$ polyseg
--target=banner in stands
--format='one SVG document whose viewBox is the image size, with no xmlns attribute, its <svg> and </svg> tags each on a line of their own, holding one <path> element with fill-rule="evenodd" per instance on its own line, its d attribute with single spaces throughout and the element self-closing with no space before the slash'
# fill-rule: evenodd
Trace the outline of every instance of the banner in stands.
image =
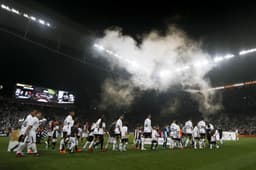
<svg viewBox="0 0 256 170">
<path fill-rule="evenodd" d="M 32 101 L 47 103 L 69 104 L 73 104 L 75 102 L 75 98 L 74 94 L 68 91 L 57 90 L 48 88 L 40 87 L 39 87 L 32 85 L 17 83 L 16 86 L 15 93 L 15 97 L 16 99 L 20 99 Z"/>
</svg>

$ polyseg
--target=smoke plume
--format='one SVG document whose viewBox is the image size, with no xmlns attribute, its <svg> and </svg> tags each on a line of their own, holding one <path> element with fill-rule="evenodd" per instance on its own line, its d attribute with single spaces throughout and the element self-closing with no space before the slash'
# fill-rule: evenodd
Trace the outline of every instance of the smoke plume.
<svg viewBox="0 0 256 170">
<path fill-rule="evenodd" d="M 213 92 L 205 91 L 201 93 L 192 93 L 193 89 L 200 90 L 210 88 L 210 82 L 205 77 L 208 72 L 215 66 L 209 63 L 211 56 L 202 50 L 200 42 L 196 42 L 189 38 L 183 31 L 172 26 L 170 26 L 163 35 L 157 31 L 153 31 L 145 35 L 139 45 L 133 37 L 122 34 L 122 29 L 106 30 L 103 38 L 97 40 L 97 44 L 101 45 L 106 49 L 113 51 L 113 55 L 103 53 L 102 56 L 111 64 L 112 68 L 120 68 L 126 70 L 131 75 L 129 80 L 119 82 L 115 82 L 107 80 L 103 86 L 103 101 L 108 101 L 117 104 L 131 104 L 134 98 L 133 88 L 138 88 L 143 91 L 146 90 L 155 90 L 163 93 L 169 90 L 169 88 L 175 85 L 180 85 L 184 91 L 185 90 L 191 93 L 193 99 L 199 102 L 200 106 L 199 110 L 203 112 L 214 112 L 219 106 L 218 102 L 213 103 L 211 101 L 214 96 Z"/>
</svg>

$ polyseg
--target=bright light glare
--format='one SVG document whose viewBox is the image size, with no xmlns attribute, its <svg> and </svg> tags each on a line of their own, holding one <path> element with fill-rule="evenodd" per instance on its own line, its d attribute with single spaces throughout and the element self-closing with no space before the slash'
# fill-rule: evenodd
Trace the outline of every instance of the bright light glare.
<svg viewBox="0 0 256 170">
<path fill-rule="evenodd" d="M 8 11 L 18 15 L 20 15 L 26 18 L 39 23 L 43 25 L 45 25 L 49 27 L 51 27 L 51 24 L 50 23 L 45 21 L 41 19 L 36 20 L 38 19 L 37 18 L 33 16 L 29 16 L 27 13 L 23 13 L 18 10 L 14 8 L 10 8 L 10 7 L 3 4 L 1 4 L 1 8 Z"/>
<path fill-rule="evenodd" d="M 215 57 L 214 60 L 215 64 L 216 63 L 221 61 L 225 58 L 221 57 Z"/>
<path fill-rule="evenodd" d="M 34 16 L 30 16 L 30 18 L 31 20 L 36 21 L 36 18 Z"/>
<path fill-rule="evenodd" d="M 17 10 L 13 8 L 12 7 L 11 11 L 16 14 L 19 15 L 20 15 L 20 12 Z"/>
<path fill-rule="evenodd" d="M 249 53 L 256 52 L 256 48 L 252 49 L 246 50 L 244 50 L 239 53 L 239 55 L 244 55 Z"/>
<path fill-rule="evenodd" d="M 97 44 L 94 44 L 94 48 L 95 46 L 98 50 L 102 51 L 106 49 L 102 46 Z"/>
<path fill-rule="evenodd" d="M 45 21 L 40 19 L 39 18 L 39 23 L 43 25 L 45 25 Z"/>
<path fill-rule="evenodd" d="M 192 65 L 195 67 L 201 67 L 206 65 L 210 63 L 206 60 L 203 61 L 197 62 Z"/>
<path fill-rule="evenodd" d="M 234 55 L 232 54 L 228 54 L 224 56 L 225 59 L 229 59 L 234 57 Z"/>
</svg>

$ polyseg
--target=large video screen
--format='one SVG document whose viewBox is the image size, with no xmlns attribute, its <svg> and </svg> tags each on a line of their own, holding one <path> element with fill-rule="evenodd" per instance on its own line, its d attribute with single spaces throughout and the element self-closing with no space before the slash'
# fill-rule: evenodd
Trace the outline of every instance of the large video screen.
<svg viewBox="0 0 256 170">
<path fill-rule="evenodd" d="M 15 95 L 16 99 L 24 99 L 32 101 L 48 103 L 70 104 L 73 104 L 75 101 L 75 97 L 73 93 L 68 91 L 56 90 L 48 88 L 34 86 L 32 85 L 17 83 L 16 86 L 15 91 Z"/>
</svg>

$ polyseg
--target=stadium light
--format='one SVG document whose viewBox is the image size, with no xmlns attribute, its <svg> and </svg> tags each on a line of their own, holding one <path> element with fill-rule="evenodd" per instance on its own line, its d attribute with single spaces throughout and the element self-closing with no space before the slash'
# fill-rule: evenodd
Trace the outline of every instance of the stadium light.
<svg viewBox="0 0 256 170">
<path fill-rule="evenodd" d="M 98 44 L 94 44 L 94 47 L 101 51 L 105 50 L 106 49 L 102 46 Z"/>
<path fill-rule="evenodd" d="M 23 15 L 25 18 L 29 18 L 28 14 L 24 13 Z"/>
<path fill-rule="evenodd" d="M 43 20 L 39 18 L 38 19 L 34 16 L 26 14 L 28 13 L 23 13 L 18 10 L 14 8 L 12 8 L 4 4 L 1 4 L 1 8 L 5 10 L 15 14 L 18 15 L 22 16 L 28 19 L 38 23 L 40 24 L 48 27 L 52 27 L 50 23 Z"/>
<path fill-rule="evenodd" d="M 196 62 L 192 65 L 195 67 L 201 67 L 206 65 L 209 64 L 209 61 L 205 60 L 200 62 Z"/>
<path fill-rule="evenodd" d="M 252 49 L 246 50 L 242 50 L 240 53 L 239 51 L 239 55 L 244 55 L 250 53 L 256 52 L 256 48 Z"/>
<path fill-rule="evenodd" d="M 12 7 L 11 11 L 16 14 L 19 15 L 20 15 L 20 12 L 17 10 L 13 8 Z"/>
<path fill-rule="evenodd" d="M 216 57 L 212 60 L 216 63 L 220 62 L 220 61 L 224 60 L 224 58 L 219 56 Z"/>
<path fill-rule="evenodd" d="M 234 57 L 234 55 L 232 54 L 228 54 L 224 56 L 225 59 L 229 59 Z"/>
<path fill-rule="evenodd" d="M 30 19 L 34 21 L 36 21 L 36 17 L 32 16 L 30 16 Z"/>
<path fill-rule="evenodd" d="M 7 10 L 7 11 L 11 11 L 11 9 L 7 6 L 3 4 L 1 4 L 1 8 Z"/>
<path fill-rule="evenodd" d="M 39 23 L 43 25 L 45 25 L 45 21 L 41 19 L 39 19 Z"/>
</svg>

